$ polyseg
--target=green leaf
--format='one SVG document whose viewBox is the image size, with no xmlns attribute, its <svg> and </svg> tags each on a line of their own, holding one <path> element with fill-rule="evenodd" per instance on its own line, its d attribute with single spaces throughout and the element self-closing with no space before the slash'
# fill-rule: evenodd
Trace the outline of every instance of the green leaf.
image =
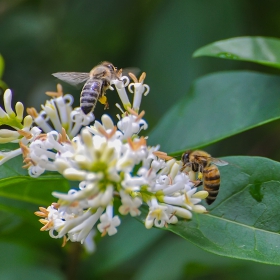
<svg viewBox="0 0 280 280">
<path fill-rule="evenodd" d="M 257 63 L 272 67 L 280 68 L 280 39 L 275 38 L 257 37 L 238 37 L 219 41 L 207 45 L 199 49 L 194 52 L 193 57 L 206 56 L 210 56 L 227 59 L 248 61 Z"/>
<path fill-rule="evenodd" d="M 0 179 L 0 196 L 17 200 L 28 202 L 35 204 L 42 205 L 48 205 L 52 202 L 56 200 L 51 194 L 54 191 L 59 191 L 66 192 L 69 190 L 69 186 L 68 181 L 59 175 L 43 175 L 37 178 L 33 178 L 28 176 L 23 176 L 9 177 L 4 179 Z"/>
<path fill-rule="evenodd" d="M 166 152 L 183 151 L 190 148 L 196 148 L 208 145 L 241 132 L 280 118 L 280 78 L 277 76 L 247 71 L 232 71 L 228 72 L 220 72 L 204 76 L 195 81 L 185 97 L 169 110 L 149 136 L 149 144 L 160 144 L 162 150 Z"/>
<path fill-rule="evenodd" d="M 22 158 L 23 157 L 19 156 L 15 158 L 0 166 L 0 197 L 3 197 L 16 200 L 21 201 L 32 203 L 38 205 L 48 205 L 56 199 L 50 194 L 54 191 L 68 192 L 69 188 L 69 182 L 65 179 L 59 174 L 57 172 L 44 174 L 37 178 L 33 178 L 28 175 L 26 170 L 22 168 Z"/>
<path fill-rule="evenodd" d="M 212 205 L 207 207 L 210 213 L 206 214 L 194 214 L 193 219 L 189 221 L 181 221 L 177 224 L 167 226 L 169 230 L 186 239 L 205 250 L 219 255 L 277 265 L 280 265 L 280 221 L 280 163 L 265 158 L 255 157 L 240 157 L 223 158 L 231 164 L 220 168 L 222 181 L 219 194 L 216 200 Z M 251 186 L 258 186 L 261 194 L 261 201 L 251 194 Z M 142 221 L 146 218 L 143 214 Z"/>
<path fill-rule="evenodd" d="M 135 280 L 158 279 L 227 279 L 247 280 L 249 271 L 250 278 L 255 280 L 272 279 L 279 279 L 280 274 L 277 266 L 270 265 L 236 259 L 228 258 L 206 252 L 177 236 L 169 234 L 162 238 L 155 248 L 148 250 L 144 256 L 143 260 L 138 261 L 138 267 L 133 279 Z M 126 267 L 131 265 L 126 263 Z"/>
</svg>

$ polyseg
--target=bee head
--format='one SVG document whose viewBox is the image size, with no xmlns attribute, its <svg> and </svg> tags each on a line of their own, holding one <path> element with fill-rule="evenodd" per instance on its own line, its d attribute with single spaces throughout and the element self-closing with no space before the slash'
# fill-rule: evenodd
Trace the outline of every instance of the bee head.
<svg viewBox="0 0 280 280">
<path fill-rule="evenodd" d="M 191 151 L 187 151 L 183 153 L 181 158 L 181 162 L 182 161 L 184 165 L 188 163 L 189 163 L 189 156 Z"/>
<path fill-rule="evenodd" d="M 101 64 L 106 67 L 110 70 L 111 74 L 112 73 L 116 71 L 117 69 L 112 63 L 105 61 Z"/>
</svg>

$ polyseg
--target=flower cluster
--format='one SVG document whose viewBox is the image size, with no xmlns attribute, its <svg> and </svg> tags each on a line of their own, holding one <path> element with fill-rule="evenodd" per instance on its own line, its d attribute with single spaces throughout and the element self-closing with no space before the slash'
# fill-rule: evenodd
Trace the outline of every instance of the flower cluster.
<svg viewBox="0 0 280 280">
<path fill-rule="evenodd" d="M 187 173 L 182 171 L 182 163 L 160 151 L 158 146 L 147 146 L 147 137 L 139 135 L 148 127 L 147 123 L 143 118 L 145 113 L 140 111 L 141 100 L 143 95 L 147 95 L 150 87 L 144 83 L 145 73 L 140 76 L 139 80 L 131 73 L 132 84 L 126 75 L 110 83 L 115 86 L 123 106 L 117 105 L 121 111 L 116 124 L 109 115 L 104 114 L 99 121 L 93 123 L 94 117 L 92 113 L 85 115 L 80 108 L 72 109 L 73 98 L 69 95 L 63 95 L 61 86 L 59 84 L 56 93 L 47 93 L 53 98 L 44 105 L 40 114 L 33 108 L 27 109 L 28 115 L 21 124 L 23 116 L 23 105 L 16 105 L 16 115 L 10 107 L 11 91 L 5 93 L 6 101 L 5 106 L 6 112 L 0 110 L 0 118 L 11 118 L 10 126 L 16 129 L 12 138 L 6 136 L 7 142 L 17 140 L 20 146 L 16 155 L 22 153 L 24 158 L 24 167 L 28 169 L 29 175 L 35 177 L 42 175 L 46 170 L 59 172 L 65 178 L 76 183 L 76 188 L 70 189 L 68 193 L 52 192 L 58 201 L 46 208 L 42 207 L 35 214 L 41 217 L 40 221 L 43 225 L 41 231 L 49 231 L 50 236 L 54 238 L 64 238 L 64 244 L 67 240 L 84 243 L 96 225 L 102 236 L 115 234 L 121 222 L 117 212 L 123 215 L 139 216 L 141 212 L 140 206 L 144 204 L 148 206 L 149 211 L 144 220 L 145 228 L 158 227 L 166 227 L 170 224 L 177 224 L 178 218 L 191 219 L 192 212 L 206 213 L 206 208 L 199 203 L 208 196 L 208 192 L 197 190 Z M 133 101 L 128 100 L 127 89 L 133 94 Z M 0 131 L 0 138 L 5 134 Z"/>
</svg>

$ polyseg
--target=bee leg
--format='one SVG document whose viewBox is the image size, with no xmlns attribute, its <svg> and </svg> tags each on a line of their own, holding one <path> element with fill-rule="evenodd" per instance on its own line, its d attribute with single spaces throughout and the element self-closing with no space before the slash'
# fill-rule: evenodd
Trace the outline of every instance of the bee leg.
<svg viewBox="0 0 280 280">
<path fill-rule="evenodd" d="M 197 181 L 192 181 L 190 182 L 194 183 L 194 187 L 198 187 L 202 185 L 202 180 L 195 180 Z"/>
<path fill-rule="evenodd" d="M 109 109 L 109 103 L 107 101 L 104 107 L 104 110 Z"/>
</svg>

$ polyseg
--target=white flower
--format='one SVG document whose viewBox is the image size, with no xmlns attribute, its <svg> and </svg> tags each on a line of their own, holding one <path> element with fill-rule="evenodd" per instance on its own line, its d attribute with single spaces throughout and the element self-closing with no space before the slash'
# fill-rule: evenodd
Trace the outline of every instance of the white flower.
<svg viewBox="0 0 280 280">
<path fill-rule="evenodd" d="M 52 131 L 52 132 L 35 137 L 33 143 L 32 141 L 28 148 L 23 142 L 20 142 L 20 146 L 24 157 L 24 161 L 25 165 L 24 168 L 28 168 L 29 175 L 33 177 L 37 177 L 41 175 L 45 170 L 53 171 L 57 171 L 57 167 L 54 163 L 54 161 L 58 152 L 60 153 L 65 152 L 71 150 L 71 146 L 67 142 L 67 138 L 65 132 L 61 134 L 57 133 L 56 131 Z"/>
<path fill-rule="evenodd" d="M 94 119 L 93 113 L 89 113 L 88 115 L 85 115 L 80 108 L 73 109 L 72 106 L 73 101 L 73 97 L 69 94 L 63 95 L 62 87 L 59 83 L 57 86 L 57 92 L 47 92 L 46 94 L 52 97 L 52 99 L 46 101 L 45 105 L 42 105 L 42 111 L 38 114 L 35 108 L 28 108 L 27 111 L 33 118 L 35 124 L 37 124 L 45 133 L 50 132 L 54 129 L 61 134 L 63 128 L 71 139 L 78 133 L 82 126 L 89 125 Z"/>
<path fill-rule="evenodd" d="M 178 220 L 176 216 L 175 217 L 175 212 L 172 206 L 168 205 L 164 205 L 158 204 L 157 200 L 154 198 L 147 204 L 150 206 L 148 215 L 146 218 L 145 223 L 145 227 L 148 229 L 152 227 L 154 225 L 157 227 L 161 227 L 166 226 L 166 224 L 170 223 L 174 224 L 178 222 Z"/>
<path fill-rule="evenodd" d="M 118 210 L 123 215 L 129 214 L 134 217 L 141 214 L 140 205 L 145 204 L 149 206 L 149 212 L 145 220 L 145 228 L 166 227 L 170 224 L 177 224 L 178 218 L 191 219 L 192 211 L 200 213 L 206 213 L 205 207 L 198 204 L 209 194 L 205 191 L 197 191 L 187 173 L 181 171 L 182 163 L 164 153 L 159 151 L 159 146 L 147 146 L 147 137 L 138 135 L 149 127 L 144 119 L 143 121 L 144 112 L 138 113 L 142 96 L 149 92 L 149 87 L 144 83 L 145 73 L 138 79 L 132 75 L 133 83 L 129 85 L 129 90 L 134 92 L 133 108 L 125 91 L 128 84 L 128 77 L 123 77 L 112 82 L 116 87 L 126 112 L 118 106 L 122 113 L 116 125 L 112 118 L 106 114 L 102 116 L 100 121 L 95 121 L 93 125 L 84 128 L 78 133 L 81 127 L 89 124 L 90 118 L 83 114 L 80 109 L 72 110 L 72 101 L 63 96 L 60 86 L 52 99 L 43 107 L 46 118 L 34 119 L 35 123 L 40 124 L 45 128 L 49 117 L 57 132 L 52 130 L 46 134 L 34 135 L 29 134 L 23 135 L 27 142 L 20 143 L 27 167 L 31 176 L 38 176 L 46 170 L 55 170 L 62 174 L 66 179 L 77 182 L 78 189 L 72 189 L 65 193 L 53 192 L 53 196 L 59 199 L 55 208 L 48 208 L 48 215 L 43 211 L 41 222 L 45 225 L 41 230 L 48 230 L 53 238 L 64 238 L 64 244 L 67 240 L 84 243 L 97 223 L 97 229 L 104 235 L 114 235 L 121 222 L 119 216 L 113 214 L 114 207 L 117 200 L 122 200 Z M 66 129 L 70 134 L 70 138 L 65 131 Z"/>
<path fill-rule="evenodd" d="M 110 236 L 111 236 L 117 233 L 117 231 L 116 227 L 120 225 L 121 222 L 118 216 L 112 216 L 112 206 L 108 206 L 106 210 L 106 213 L 102 214 L 100 218 L 101 223 L 97 225 L 98 230 L 102 233 L 102 236 L 106 235 L 106 233 Z"/>
<path fill-rule="evenodd" d="M 131 106 L 131 104 L 127 95 L 125 88 L 129 83 L 129 78 L 125 76 L 123 76 L 113 81 L 112 80 L 112 84 L 114 84 L 121 100 L 125 109 L 130 108 Z"/>
<path fill-rule="evenodd" d="M 143 120 L 142 119 L 142 118 L 144 114 L 143 111 L 141 114 L 137 115 L 133 110 L 128 110 L 132 113 L 127 116 L 123 117 L 118 123 L 117 125 L 119 129 L 122 133 L 122 140 L 126 140 L 134 135 L 139 133 L 142 129 L 146 130 L 148 127 L 147 123 Z"/>
<path fill-rule="evenodd" d="M 141 212 L 139 209 L 142 203 L 142 200 L 138 197 L 133 198 L 124 192 L 124 191 L 120 191 L 122 205 L 119 208 L 119 212 L 123 215 L 127 215 L 129 212 L 131 216 L 138 216 L 142 213 Z"/>
<path fill-rule="evenodd" d="M 75 240 L 72 240 L 72 241 L 79 242 L 83 243 L 86 238 L 100 217 L 101 220 L 101 218 L 100 216 L 104 209 L 103 208 L 99 208 L 96 212 L 90 216 L 81 223 L 77 224 L 77 226 L 72 228 L 71 230 L 68 230 L 68 235 L 70 239 L 70 241 L 72 237 Z"/>
<path fill-rule="evenodd" d="M 149 92 L 150 91 L 150 87 L 148 85 L 144 84 L 144 80 L 146 76 L 146 74 L 147 73 L 143 72 L 139 79 L 139 82 L 138 80 L 134 74 L 130 73 L 129 74 L 129 75 L 135 83 L 131 83 L 128 87 L 128 90 L 132 93 L 134 93 L 133 106 L 134 107 L 132 107 L 134 111 L 138 112 L 139 110 L 142 98 L 142 95 L 146 96 Z M 134 87 L 134 90 L 132 90 L 132 87 Z"/>
</svg>

